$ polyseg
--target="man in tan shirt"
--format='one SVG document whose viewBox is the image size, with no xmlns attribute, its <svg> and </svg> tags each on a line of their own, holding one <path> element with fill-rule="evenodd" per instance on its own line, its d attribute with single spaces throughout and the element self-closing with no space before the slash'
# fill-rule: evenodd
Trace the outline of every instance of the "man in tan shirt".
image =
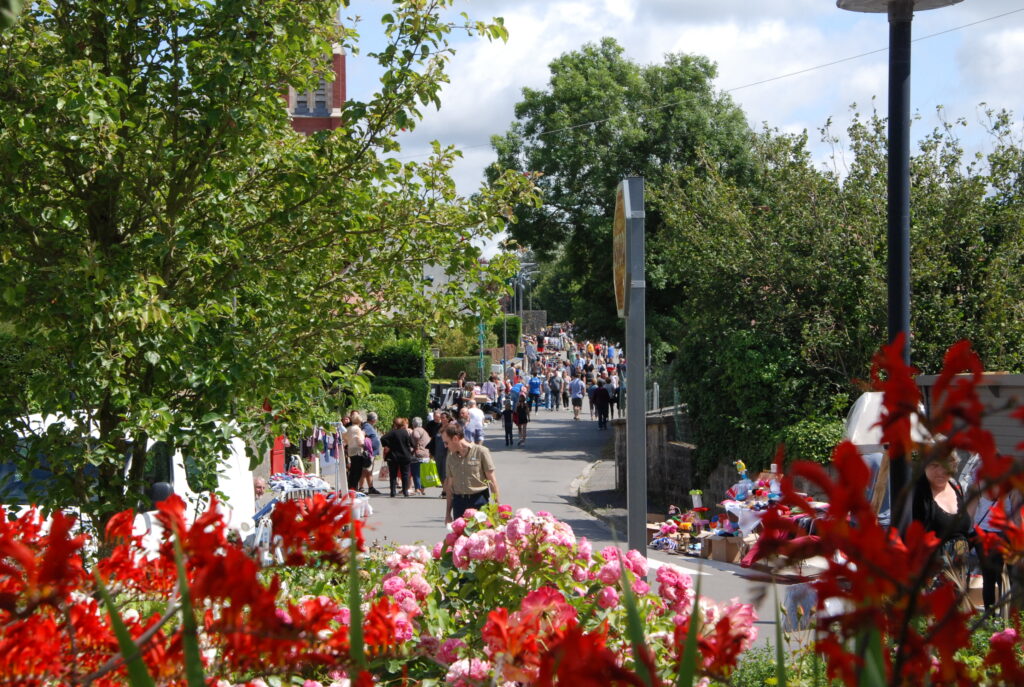
<svg viewBox="0 0 1024 687">
<path fill-rule="evenodd" d="M 500 502 L 499 488 L 496 479 L 494 462 L 490 452 L 486 447 L 467 441 L 462 426 L 452 421 L 439 432 L 448 450 L 446 473 L 443 489 L 447 499 L 445 523 L 449 523 L 458 518 L 469 508 L 480 509 L 489 502 L 492 491 L 495 502 Z"/>
</svg>

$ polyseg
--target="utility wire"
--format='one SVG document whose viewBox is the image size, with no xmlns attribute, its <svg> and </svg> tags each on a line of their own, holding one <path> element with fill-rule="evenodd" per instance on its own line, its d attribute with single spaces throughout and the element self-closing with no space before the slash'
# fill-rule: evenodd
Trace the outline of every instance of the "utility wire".
<svg viewBox="0 0 1024 687">
<path fill-rule="evenodd" d="M 813 66 L 726 89 L 721 92 L 729 93 L 797 76 L 888 51 L 888 47 L 884 47 Z M 1018 13 L 1024 12 L 1024 8 L 1020 8 L 912 39 L 913 43 L 924 41 Z M 578 124 L 544 131 L 535 134 L 536 138 L 569 131 L 611 121 L 612 117 L 608 117 Z M 638 110 L 635 114 L 642 114 L 680 105 L 693 96 L 687 98 Z M 481 148 L 489 148 L 491 143 L 463 146 L 460 150 L 473 150 Z M 402 160 L 424 157 L 429 154 L 418 154 L 396 158 Z"/>
</svg>

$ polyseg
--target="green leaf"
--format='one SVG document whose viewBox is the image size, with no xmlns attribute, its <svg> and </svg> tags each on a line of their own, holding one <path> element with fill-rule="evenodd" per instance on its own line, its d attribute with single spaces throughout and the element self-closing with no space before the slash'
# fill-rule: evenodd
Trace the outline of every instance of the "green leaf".
<svg viewBox="0 0 1024 687">
<path fill-rule="evenodd" d="M 786 687 L 785 652 L 783 648 L 783 635 L 780 608 L 778 600 L 778 588 L 777 584 L 773 583 L 774 596 L 775 626 L 776 652 L 776 681 L 777 687 Z"/>
<path fill-rule="evenodd" d="M 365 669 L 366 663 L 363 628 L 363 617 L 361 605 L 362 600 L 360 590 L 360 583 L 358 565 L 358 545 L 355 537 L 351 537 L 351 546 L 349 558 L 347 565 L 348 569 L 348 603 L 350 614 L 350 657 L 357 670 Z"/>
<path fill-rule="evenodd" d="M 885 664 L 881 636 L 877 628 L 872 628 L 857 639 L 863 650 L 864 665 L 858 683 L 859 687 L 882 687 L 886 686 L 885 671 Z"/>
<path fill-rule="evenodd" d="M 631 586 L 632 574 L 625 566 L 624 562 L 620 558 L 620 567 L 622 574 L 622 587 L 625 598 L 624 603 L 627 615 L 627 636 L 630 640 L 633 650 L 636 672 L 648 687 L 653 687 L 655 682 L 654 677 L 650 672 L 647 664 L 641 657 L 648 651 L 643 621 L 640 615 L 638 605 Z"/>
<path fill-rule="evenodd" d="M 143 356 L 147 362 L 154 366 L 158 364 L 160 357 L 159 353 L 152 351 L 146 351 Z"/>
<path fill-rule="evenodd" d="M 198 640 L 198 628 L 195 618 L 180 540 L 179 533 L 175 533 L 174 542 L 175 561 L 178 573 L 178 585 L 182 608 L 182 642 L 185 665 L 186 679 L 189 687 L 205 687 L 205 678 Z"/>
<path fill-rule="evenodd" d="M 142 659 L 140 650 L 135 644 L 109 593 L 97 571 L 95 575 L 97 588 L 111 619 L 111 623 L 127 668 L 130 684 L 134 687 L 155 687 L 155 683 Z"/>
</svg>

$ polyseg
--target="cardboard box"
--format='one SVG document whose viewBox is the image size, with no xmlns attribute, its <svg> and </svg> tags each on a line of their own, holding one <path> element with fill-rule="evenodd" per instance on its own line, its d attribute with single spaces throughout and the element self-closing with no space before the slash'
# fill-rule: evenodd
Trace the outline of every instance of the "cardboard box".
<svg viewBox="0 0 1024 687">
<path fill-rule="evenodd" d="M 650 524 L 650 523 L 646 525 L 647 541 L 648 546 L 659 534 L 661 527 L 659 524 Z"/>
<path fill-rule="evenodd" d="M 713 536 L 710 538 L 711 546 L 711 554 L 710 559 L 718 561 L 732 563 L 738 563 L 741 558 L 741 539 L 737 537 L 731 537 Z"/>
<path fill-rule="evenodd" d="M 709 538 L 711 542 L 711 559 L 724 562 L 738 564 L 757 540 L 757 535 L 752 534 L 745 537 L 729 537 L 713 536 Z"/>
<path fill-rule="evenodd" d="M 700 552 L 699 554 L 701 558 L 707 559 L 711 558 L 711 544 L 713 536 L 711 532 L 707 531 L 702 531 L 695 535 L 695 540 L 700 546 Z"/>
</svg>

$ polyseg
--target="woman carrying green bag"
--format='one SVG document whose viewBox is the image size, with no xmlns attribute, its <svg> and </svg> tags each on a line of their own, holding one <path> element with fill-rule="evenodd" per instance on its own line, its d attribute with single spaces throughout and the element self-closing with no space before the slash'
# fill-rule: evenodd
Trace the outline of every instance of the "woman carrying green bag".
<svg viewBox="0 0 1024 687">
<path fill-rule="evenodd" d="M 414 454 L 412 459 L 411 470 L 415 494 L 425 495 L 424 486 L 432 486 L 423 484 L 422 477 L 422 470 L 424 465 L 430 461 L 430 455 L 428 447 L 431 438 L 423 426 L 422 419 L 415 416 L 412 420 L 412 427 L 411 434 L 414 447 Z"/>
</svg>

